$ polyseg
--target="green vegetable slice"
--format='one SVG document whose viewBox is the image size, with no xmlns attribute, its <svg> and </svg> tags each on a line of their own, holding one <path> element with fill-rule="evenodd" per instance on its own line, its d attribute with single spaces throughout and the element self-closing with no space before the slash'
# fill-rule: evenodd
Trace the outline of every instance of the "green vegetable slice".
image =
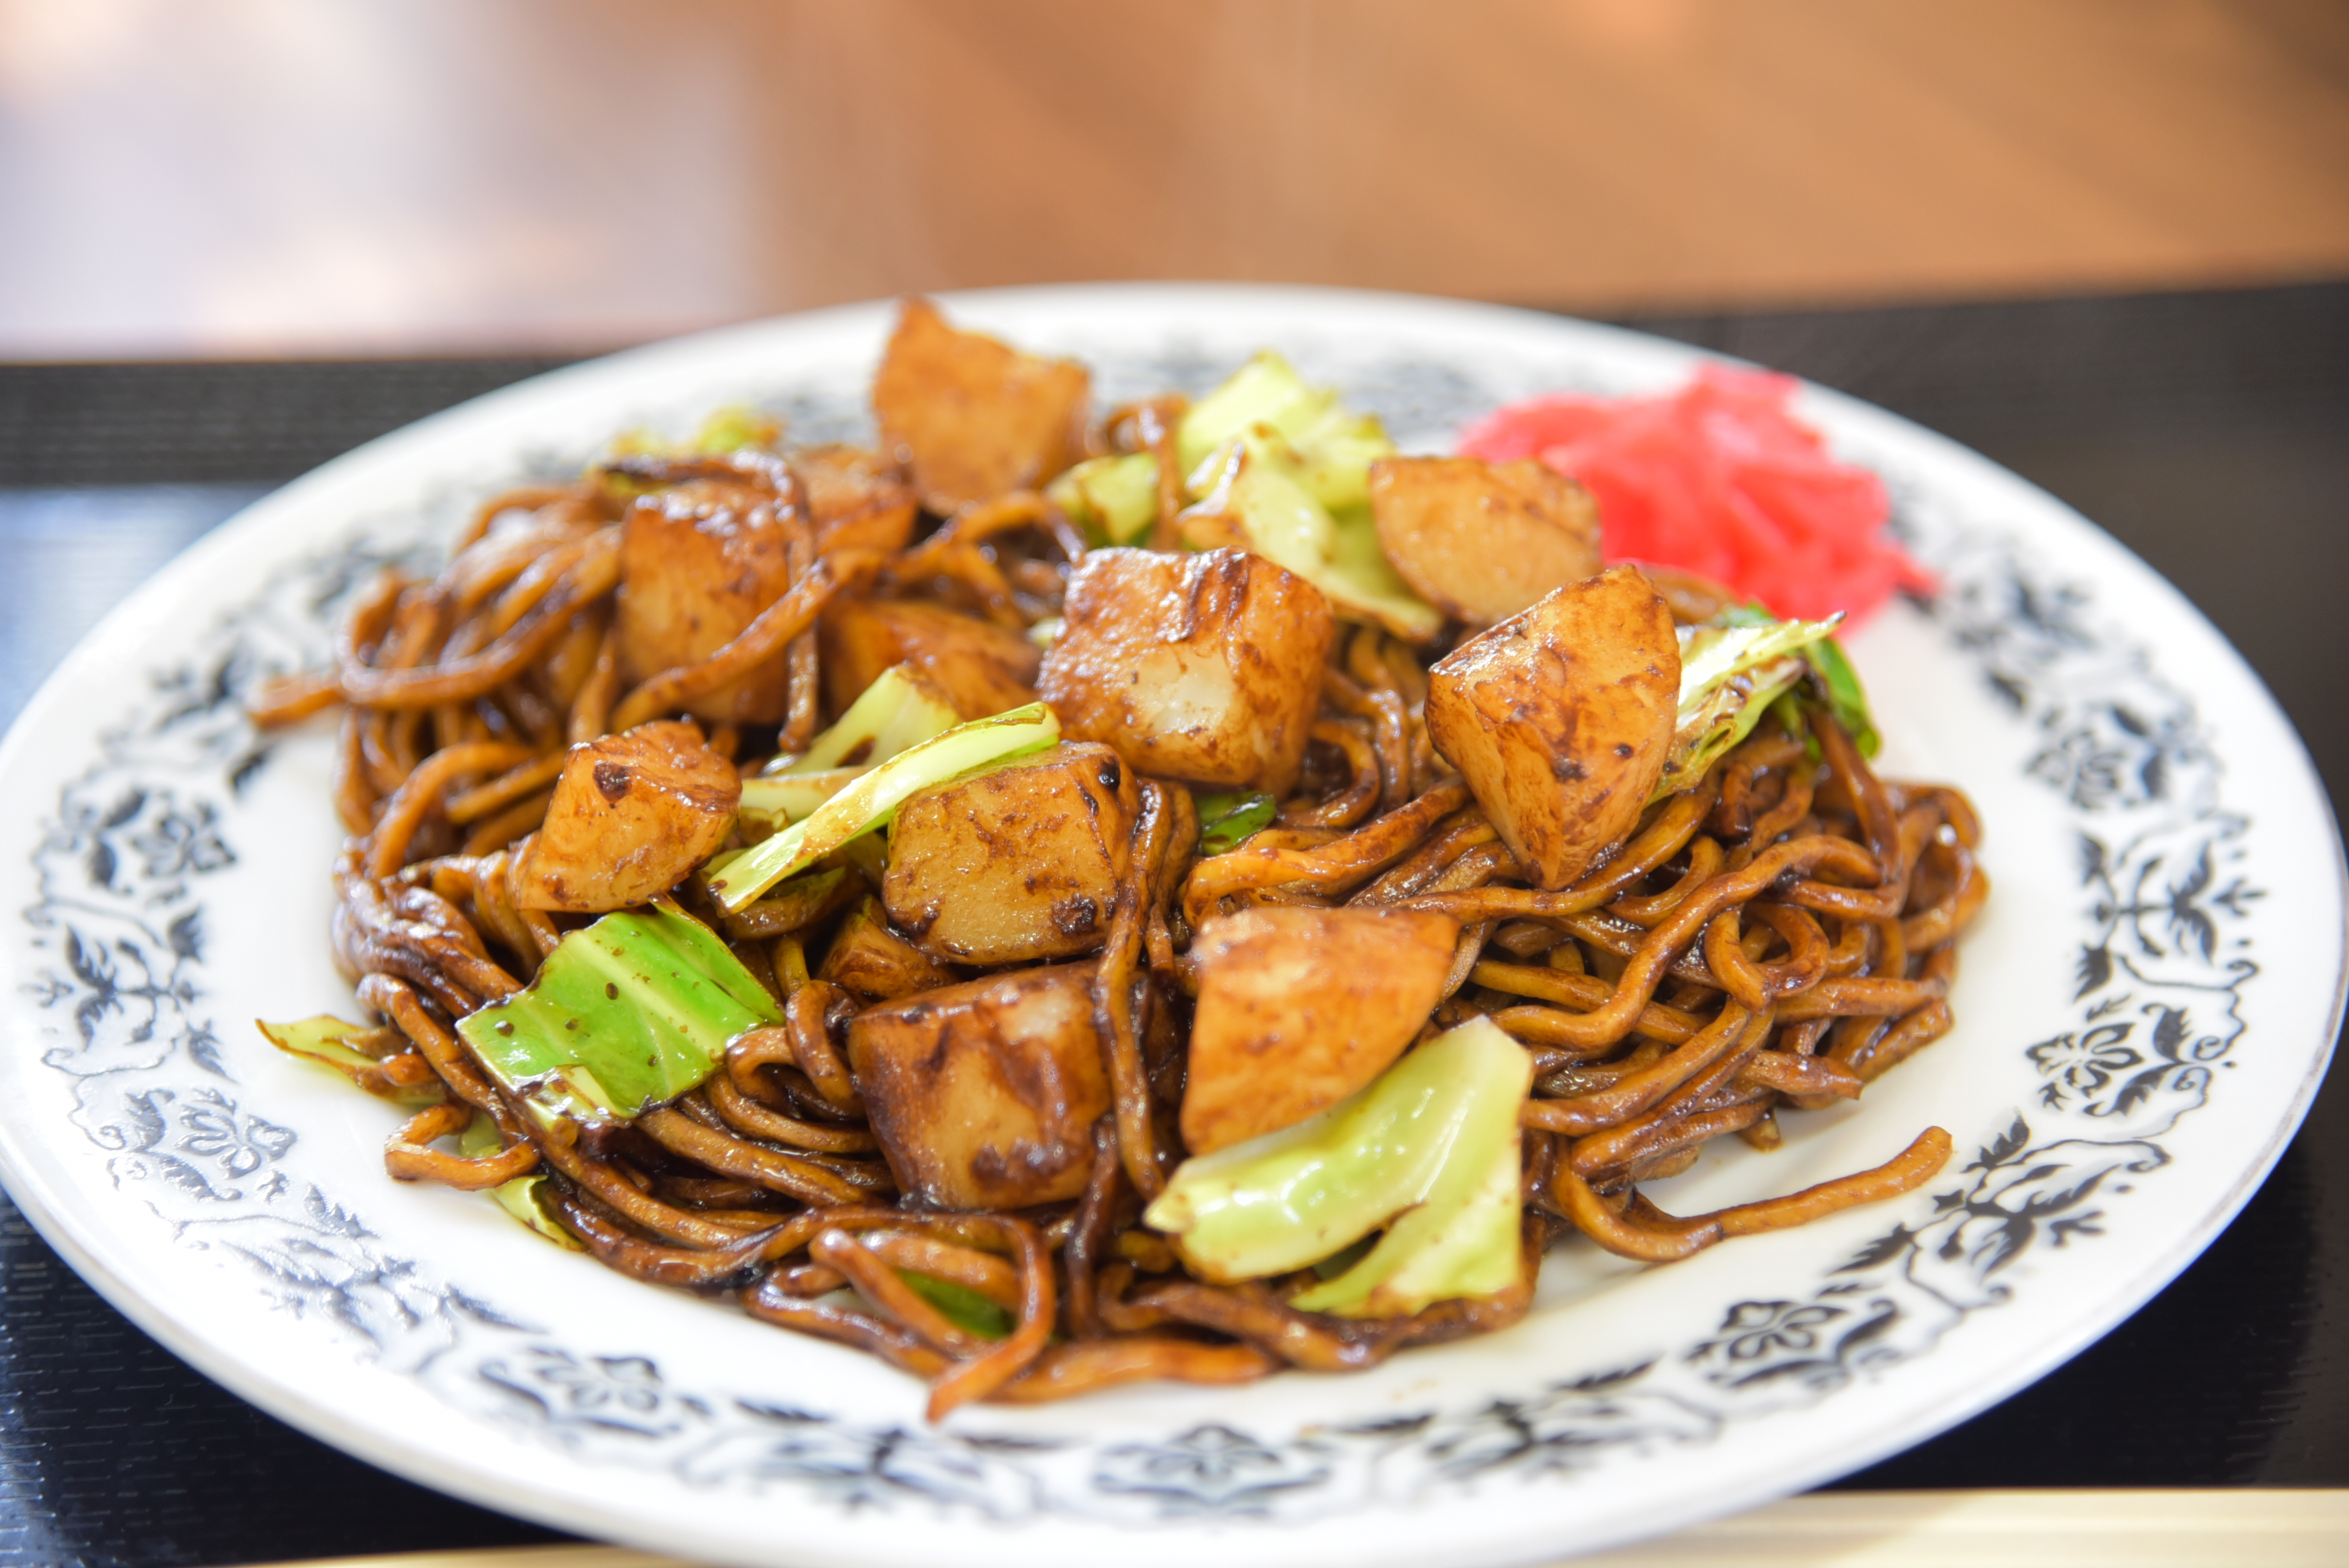
<svg viewBox="0 0 2349 1568">
<path fill-rule="evenodd" d="M 1368 471 L 1373 461 L 1396 455 L 1397 449 L 1375 417 L 1350 415 L 1337 406 L 1333 391 L 1326 417 L 1302 428 L 1283 427 L 1282 431 L 1298 460 L 1298 479 L 1344 526 L 1358 518 L 1365 525 L 1371 524 Z"/>
<path fill-rule="evenodd" d="M 543 1202 L 547 1179 L 543 1173 L 534 1173 L 515 1179 L 489 1191 L 487 1195 L 511 1216 L 526 1228 L 569 1251 L 585 1251 L 583 1244 L 551 1214 Z M 478 1112 L 459 1136 L 459 1153 L 468 1158 L 481 1158 L 498 1153 L 502 1141 L 493 1119 Z"/>
<path fill-rule="evenodd" d="M 458 1023 L 459 1029 L 486 1070 L 543 1119 L 628 1119 L 700 1084 L 719 1066 L 728 1041 L 749 1029 L 783 1021 L 773 999 L 714 931 L 664 899 L 643 912 L 618 911 L 565 936 L 523 992 L 479 1009 Z"/>
<path fill-rule="evenodd" d="M 781 426 L 776 418 L 746 405 L 728 405 L 710 411 L 691 437 L 678 441 L 646 427 L 626 430 L 614 438 L 608 450 L 614 458 L 640 457 L 673 458 L 721 457 L 748 449 L 772 449 L 781 442 Z M 605 475 L 605 483 L 625 493 L 640 493 L 643 488 L 616 475 Z"/>
<path fill-rule="evenodd" d="M 1039 703 L 948 729 L 878 764 L 797 822 L 746 851 L 711 861 L 706 872 L 709 889 L 729 913 L 738 913 L 775 883 L 841 848 L 851 840 L 887 825 L 898 806 L 912 794 L 988 765 L 1051 747 L 1059 739 L 1059 721 L 1048 707 Z"/>
<path fill-rule="evenodd" d="M 1259 427 L 1217 451 L 1200 473 L 1210 486 L 1206 496 L 1184 514 L 1185 518 L 1222 523 L 1238 533 L 1249 550 L 1315 584 L 1342 616 L 1378 624 L 1412 642 L 1424 642 L 1441 630 L 1444 615 L 1413 593 L 1383 555 L 1367 505 L 1334 514 L 1308 485 L 1305 459 L 1268 428 Z"/>
<path fill-rule="evenodd" d="M 330 1068 L 358 1083 L 360 1074 L 379 1065 L 378 1058 L 347 1046 L 345 1040 L 374 1032 L 372 1026 L 349 1023 L 335 1016 L 323 1015 L 293 1023 L 276 1024 L 256 1020 L 257 1027 L 274 1046 L 288 1054 Z M 394 1103 L 415 1106 L 438 1103 L 447 1097 L 437 1079 L 413 1087 L 376 1092 Z"/>
<path fill-rule="evenodd" d="M 802 820 L 870 770 L 864 767 L 854 767 L 757 776 L 743 780 L 739 810 L 748 818 L 774 820 L 777 825 Z"/>
<path fill-rule="evenodd" d="M 1321 504 L 1334 511 L 1368 506 L 1367 469 L 1375 459 L 1394 455 L 1396 449 L 1375 416 L 1352 414 L 1342 406 L 1337 389 L 1311 387 L 1282 356 L 1267 349 L 1187 409 L 1177 429 L 1177 460 L 1195 496 L 1212 488 L 1197 472 L 1216 450 L 1259 429 L 1270 432 L 1299 454 L 1298 477 Z"/>
<path fill-rule="evenodd" d="M 1830 635 L 1807 644 L 1799 651 L 1818 679 L 1814 685 L 1829 714 L 1849 733 L 1864 758 L 1874 758 L 1881 746 L 1881 737 L 1874 725 L 1870 707 L 1857 672 L 1837 640 Z M 1721 613 L 1713 624 L 1727 627 L 1764 626 L 1779 624 L 1778 619 L 1759 603 L 1732 607 Z"/>
<path fill-rule="evenodd" d="M 1850 735 L 1863 758 L 1873 758 L 1881 748 L 1881 737 L 1872 720 L 1872 713 L 1857 675 L 1837 641 L 1830 635 L 1806 646 L 1803 654 L 1824 687 L 1828 713 Z"/>
<path fill-rule="evenodd" d="M 1411 1312 L 1439 1299 L 1493 1294 L 1518 1279 L 1518 1112 L 1533 1078 L 1531 1056 L 1489 1021 L 1479 1016 L 1420 1047 L 1353 1097 L 1295 1126 L 1186 1161 L 1144 1215 L 1147 1223 L 1174 1236 L 1181 1253 L 1202 1277 L 1224 1283 L 1285 1273 L 1332 1256 L 1384 1224 L 1388 1232 L 1360 1261 L 1298 1298 L 1298 1305 L 1351 1316 Z"/>
<path fill-rule="evenodd" d="M 830 728 L 818 735 L 802 755 L 771 760 L 758 776 L 744 780 L 740 810 L 755 821 L 765 818 L 777 825 L 806 818 L 872 768 L 952 728 L 962 721 L 949 700 L 911 665 L 900 664 L 883 671 Z"/>
<path fill-rule="evenodd" d="M 1291 425 L 1309 424 L 1321 416 L 1333 393 L 1319 398 L 1290 364 L 1278 353 L 1268 349 L 1258 353 L 1226 381 L 1189 407 L 1176 428 L 1177 462 L 1186 475 L 1192 475 L 1211 453 L 1260 423 L 1282 429 L 1284 418 Z"/>
<path fill-rule="evenodd" d="M 1068 514 L 1073 522 L 1113 544 L 1128 544 L 1146 531 L 1157 518 L 1159 479 L 1157 459 L 1148 451 L 1089 459 L 1063 473 L 1046 487 L 1046 497 Z"/>
<path fill-rule="evenodd" d="M 1278 354 L 1266 350 L 1187 410 L 1177 428 L 1177 453 L 1193 505 L 1185 518 L 1224 525 L 1214 533 L 1237 532 L 1248 549 L 1315 583 L 1341 614 L 1382 626 L 1412 641 L 1425 641 L 1441 630 L 1443 615 L 1412 592 L 1386 558 L 1378 542 L 1369 503 L 1368 471 L 1372 463 L 1398 450 L 1375 417 L 1349 412 L 1332 388 L 1313 388 Z"/>
<path fill-rule="evenodd" d="M 882 671 L 832 727 L 816 736 L 805 751 L 795 757 L 777 759 L 762 770 L 762 777 L 815 774 L 850 766 L 871 767 L 948 730 L 962 721 L 948 699 L 910 665 L 901 664 Z"/>
<path fill-rule="evenodd" d="M 1433 638 L 1443 628 L 1444 615 L 1414 593 L 1391 563 L 1378 540 L 1374 520 L 1366 505 L 1332 513 L 1334 534 L 1330 573 L 1334 583 L 1333 602 L 1341 614 L 1353 609 L 1355 619 L 1376 623 L 1407 641 L 1418 643 Z"/>
<path fill-rule="evenodd" d="M 1751 606 L 1722 618 L 1725 624 L 1680 628 L 1682 669 L 1675 734 L 1651 801 L 1670 796 L 1701 779 L 1715 760 L 1749 736 L 1772 701 L 1799 682 L 1810 667 L 1802 655 L 1829 636 L 1843 618 L 1840 614 L 1819 622 L 1779 621 Z"/>
<path fill-rule="evenodd" d="M 778 419 L 745 405 L 727 405 L 710 412 L 686 447 L 693 454 L 719 456 L 750 448 L 769 448 L 777 445 L 782 434 Z"/>
<path fill-rule="evenodd" d="M 1219 854 L 1236 848 L 1248 837 L 1270 825 L 1278 815 L 1278 800 L 1268 793 L 1231 791 L 1199 794 L 1195 799 L 1200 823 L 1200 855 Z"/>
<path fill-rule="evenodd" d="M 368 1026 L 351 1024 L 330 1016 L 320 1016 L 291 1024 L 259 1023 L 261 1033 L 281 1050 L 332 1068 L 355 1079 L 363 1069 L 378 1065 L 376 1058 L 340 1043 L 343 1039 L 373 1032 Z M 584 1250 L 578 1242 L 552 1217 L 540 1202 L 545 1176 L 536 1173 L 504 1183 L 488 1194 L 506 1212 L 528 1228 L 570 1250 Z M 459 1137 L 459 1152 L 466 1158 L 480 1158 L 498 1152 L 502 1140 L 492 1119 L 477 1112 Z M 400 1104 L 417 1106 L 440 1102 L 447 1097 L 437 1080 L 381 1097 Z"/>
<path fill-rule="evenodd" d="M 1414 1313 L 1439 1300 L 1496 1295 L 1517 1282 L 1520 1275 L 1521 1159 L 1515 1138 L 1496 1143 L 1480 1165 L 1464 1158 L 1448 1161 L 1424 1201 L 1398 1218 L 1361 1263 L 1289 1299 L 1297 1308 L 1355 1317 Z"/>
<path fill-rule="evenodd" d="M 1734 624 L 1680 628 L 1682 671 L 1681 696 L 1683 707 L 1695 696 L 1732 676 L 1799 650 L 1832 634 L 1844 618 L 1840 613 L 1820 621 L 1746 621 Z"/>
<path fill-rule="evenodd" d="M 896 1271 L 902 1280 L 957 1326 L 986 1339 L 1002 1339 L 1016 1326 L 1016 1317 L 999 1305 L 959 1283 L 902 1268 Z"/>
</svg>

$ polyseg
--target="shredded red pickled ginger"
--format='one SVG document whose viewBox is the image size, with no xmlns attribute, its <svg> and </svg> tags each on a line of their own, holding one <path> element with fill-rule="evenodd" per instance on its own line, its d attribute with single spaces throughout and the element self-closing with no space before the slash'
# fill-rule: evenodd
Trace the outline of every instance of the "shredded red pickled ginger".
<svg viewBox="0 0 2349 1568">
<path fill-rule="evenodd" d="M 1708 365 L 1682 389 L 1665 396 L 1614 398 L 1567 394 L 1539 396 L 1502 408 L 1464 434 L 1461 453 L 1494 461 L 1532 457 L 1584 484 L 1598 502 L 1607 560 L 1649 562 L 1701 573 L 1754 597 L 1780 616 L 1813 619 L 1843 609 L 1856 621 L 1871 613 L 1898 587 L 1930 591 L 1933 580 L 1885 533 L 1890 502 L 1875 473 L 1832 459 L 1819 433 L 1794 418 L 1788 408 L 1798 382 L 1789 377 Z"/>
</svg>

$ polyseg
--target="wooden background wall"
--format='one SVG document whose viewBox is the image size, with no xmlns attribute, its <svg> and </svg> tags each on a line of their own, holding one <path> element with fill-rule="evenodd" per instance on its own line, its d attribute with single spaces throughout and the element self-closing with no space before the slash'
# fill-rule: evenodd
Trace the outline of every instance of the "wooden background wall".
<svg viewBox="0 0 2349 1568">
<path fill-rule="evenodd" d="M 732 318 L 906 290 L 1101 277 L 1180 276 L 1340 283 L 1609 311 L 2187 286 L 2349 274 L 2349 5 L 2326 0 L 0 0 L 0 357 L 599 346 Z"/>
</svg>

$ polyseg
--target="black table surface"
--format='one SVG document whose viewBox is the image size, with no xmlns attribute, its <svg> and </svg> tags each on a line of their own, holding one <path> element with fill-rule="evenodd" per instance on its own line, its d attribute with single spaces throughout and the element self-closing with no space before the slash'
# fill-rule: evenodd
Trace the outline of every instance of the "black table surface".
<svg viewBox="0 0 2349 1568">
<path fill-rule="evenodd" d="M 2349 284 L 2249 291 L 1646 319 L 1630 324 L 1795 372 L 1884 405 L 1967 442 L 2073 503 L 2182 587 L 2259 669 L 2300 728 L 2336 802 L 2349 798 L 2349 732 L 2338 641 L 2349 562 Z M 0 1563 L 214 1564 L 560 1540 L 549 1532 L 415 1487 L 294 1431 L 196 1374 L 107 1306 L 0 1199 Z M 2349 1089 L 2337 1071 L 2280 1165 L 2230 1230 L 2146 1308 L 2067 1365 L 1972 1421 L 1837 1483 L 1844 1488 L 2349 1485 Z M 352 363 L 0 366 L 0 723 L 6 723 L 88 623 L 197 535 L 269 487 L 388 428 L 558 362 L 480 359 Z"/>
</svg>

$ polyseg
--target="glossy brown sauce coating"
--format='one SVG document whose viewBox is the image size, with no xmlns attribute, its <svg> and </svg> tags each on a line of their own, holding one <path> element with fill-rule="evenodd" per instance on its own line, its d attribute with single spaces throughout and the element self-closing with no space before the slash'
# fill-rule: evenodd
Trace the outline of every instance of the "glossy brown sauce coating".
<svg viewBox="0 0 2349 1568">
<path fill-rule="evenodd" d="M 1543 1251 L 1568 1235 L 1651 1263 L 1914 1189 L 1949 1155 L 1939 1129 L 1883 1166 L 1780 1198 L 1674 1219 L 1642 1194 L 1728 1132 L 1766 1150 L 1783 1115 L 1840 1102 L 1949 1031 L 1957 941 L 1987 897 L 1972 809 L 1951 789 L 1883 781 L 1822 710 L 1792 734 L 1773 717 L 1704 774 L 1654 801 L 1681 683 L 1675 625 L 1721 609 L 1707 583 L 1593 568 L 1586 519 L 1559 487 L 1445 461 L 1399 461 L 1383 480 L 1390 554 L 1455 622 L 1431 645 L 1338 619 L 1313 584 L 1256 555 L 1094 548 L 1036 489 L 1088 449 L 1170 451 L 1180 398 L 1087 419 L 1084 373 L 963 334 L 912 307 L 875 386 L 885 447 L 631 459 L 493 500 L 437 578 L 389 574 L 357 597 L 332 671 L 286 681 L 254 704 L 264 723 L 342 706 L 335 804 L 349 830 L 330 940 L 383 1026 L 363 1088 L 445 1099 L 413 1112 L 386 1149 L 392 1175 L 479 1190 L 537 1173 L 555 1222 L 606 1264 L 653 1282 L 734 1294 L 755 1316 L 871 1350 L 932 1383 L 934 1416 L 975 1398 L 1029 1403 L 1151 1377 L 1234 1383 L 1287 1364 L 1337 1371 L 1513 1321 L 1526 1310 Z M 1333 1318 L 1288 1306 L 1301 1279 L 1206 1284 L 1138 1216 L 1183 1158 L 1292 1124 L 1360 1089 L 1416 1042 L 1481 1015 L 1535 1058 L 1522 1123 L 1525 1269 L 1510 1291 L 1387 1319 Z M 587 916 L 671 891 L 719 927 L 786 1019 L 737 1038 L 718 1078 L 622 1128 L 548 1127 L 504 1099 L 450 1026 L 481 1003 L 512 995 Z M 972 718 L 1044 697 L 1067 737 L 1057 750 L 917 796 L 891 831 L 730 918 L 699 902 L 686 874 L 737 834 L 738 768 L 801 746 L 886 667 L 912 665 Z M 1268 826 L 1204 854 L 1202 798 L 1221 789 L 1274 796 Z M 1534 541 L 1497 573 L 1467 559 L 1499 519 Z M 498 1133 L 486 1155 L 445 1146 L 480 1116 Z M 948 1285 L 998 1315 L 990 1326 L 937 1304 Z M 1150 536 L 1172 543 L 1173 499 Z"/>
</svg>

